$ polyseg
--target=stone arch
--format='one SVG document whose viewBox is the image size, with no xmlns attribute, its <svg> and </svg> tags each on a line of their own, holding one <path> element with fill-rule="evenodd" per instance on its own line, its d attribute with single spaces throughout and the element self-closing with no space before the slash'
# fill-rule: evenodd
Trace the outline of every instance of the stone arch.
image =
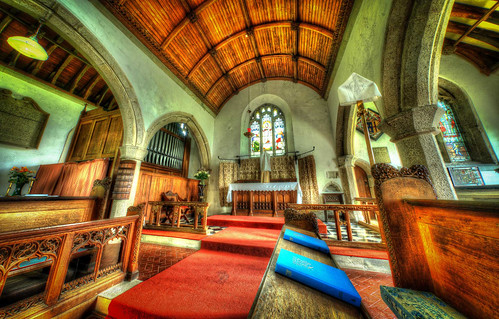
<svg viewBox="0 0 499 319">
<path fill-rule="evenodd" d="M 142 144 L 143 148 L 147 148 L 147 146 L 154 135 L 159 129 L 170 123 L 175 122 L 185 123 L 188 127 L 189 131 L 196 142 L 199 149 L 201 159 L 201 163 L 202 167 L 206 168 L 210 168 L 210 160 L 211 156 L 209 147 L 209 143 L 207 138 L 199 123 L 196 120 L 193 115 L 183 112 L 172 112 L 164 115 L 155 120 L 150 126 L 146 133 L 143 145 Z"/>
<path fill-rule="evenodd" d="M 497 163 L 497 159 L 487 135 L 483 127 L 470 97 L 458 84 L 439 76 L 439 96 L 450 102 L 459 128 L 467 148 L 472 160 L 483 163 Z M 441 133 L 436 137 L 438 142 L 441 138 Z"/>
<path fill-rule="evenodd" d="M 47 25 L 68 41 L 89 60 L 110 87 L 119 105 L 122 117 L 124 133 L 123 136 L 123 147 L 136 146 L 143 142 L 145 130 L 142 114 L 134 89 L 123 71 L 114 58 L 100 42 L 68 9 L 54 1 L 38 0 L 8 0 L 7 3 L 23 11 L 28 13 L 37 19 L 44 18 Z"/>
</svg>

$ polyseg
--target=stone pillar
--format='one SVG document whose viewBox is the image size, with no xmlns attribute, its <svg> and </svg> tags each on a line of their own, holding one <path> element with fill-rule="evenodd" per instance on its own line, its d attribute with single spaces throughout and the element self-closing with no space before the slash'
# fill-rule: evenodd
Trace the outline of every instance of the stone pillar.
<svg viewBox="0 0 499 319">
<path fill-rule="evenodd" d="M 356 160 L 356 157 L 352 155 L 344 155 L 346 156 L 339 157 L 338 160 L 339 171 L 343 189 L 344 194 L 345 204 L 353 204 L 353 199 L 358 196 L 358 192 L 356 186 L 355 179 L 354 164 Z"/>
<path fill-rule="evenodd" d="M 437 126 L 440 118 L 443 114 L 443 110 L 434 105 L 428 105 L 417 107 L 398 113 L 383 120 L 379 127 L 380 129 L 391 137 L 391 141 L 396 144 L 402 163 L 406 168 L 416 164 L 421 164 L 426 166 L 430 173 L 433 184 L 439 199 L 456 199 L 457 197 L 453 186 L 449 176 L 434 135 L 439 133 Z"/>
<path fill-rule="evenodd" d="M 125 145 L 120 148 L 121 157 L 120 155 L 120 160 L 132 160 L 136 162 L 132 185 L 129 198 L 125 200 L 113 200 L 112 206 L 110 214 L 110 218 L 126 216 L 128 208 L 129 207 L 134 205 L 135 196 L 137 188 L 141 163 L 147 153 L 147 149 L 138 146 L 130 145 Z"/>
</svg>

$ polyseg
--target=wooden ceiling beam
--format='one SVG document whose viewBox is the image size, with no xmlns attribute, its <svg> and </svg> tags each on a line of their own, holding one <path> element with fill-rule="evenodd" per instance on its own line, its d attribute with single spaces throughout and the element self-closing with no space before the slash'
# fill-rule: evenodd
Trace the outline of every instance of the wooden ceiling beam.
<svg viewBox="0 0 499 319">
<path fill-rule="evenodd" d="M 85 66 L 78 71 L 78 72 L 73 78 L 70 82 L 69 91 L 72 94 L 76 88 L 78 84 L 81 79 L 90 68 L 90 66 L 86 64 L 85 65 Z"/>
<path fill-rule="evenodd" d="M 0 23 L 0 35 L 4 30 L 13 20 L 14 19 L 10 16 L 6 15 L 2 20 Z"/>
<path fill-rule="evenodd" d="M 110 89 L 107 85 L 104 87 L 105 89 L 102 93 L 102 94 L 96 104 L 100 106 L 101 106 L 102 102 L 103 102 L 104 98 Z"/>
<path fill-rule="evenodd" d="M 89 82 L 84 90 L 83 97 L 84 99 L 88 99 L 88 98 L 91 94 L 93 89 L 97 83 L 101 80 L 101 76 L 98 74 L 96 74 Z"/>
<path fill-rule="evenodd" d="M 55 73 L 52 78 L 51 81 L 52 84 L 56 84 L 56 82 L 64 70 L 74 58 L 74 55 L 70 54 L 65 58 L 65 59 L 61 65 L 60 65 Z"/>
<path fill-rule="evenodd" d="M 451 17 L 455 17 L 462 18 L 478 20 L 482 17 L 487 13 L 488 9 L 478 7 L 459 3 L 455 3 L 451 13 Z M 499 25 L 499 12 L 493 12 L 486 21 L 494 24 Z"/>
<path fill-rule="evenodd" d="M 46 61 L 37 61 L 32 71 L 31 70 L 31 74 L 35 75 L 39 74 L 38 73 L 42 68 L 45 62 Z M 58 47 L 58 44 L 54 43 L 46 50 L 49 57 Z M 55 41 L 61 41 L 62 43 L 63 39 L 60 37 L 57 37 L 59 38 Z"/>
<path fill-rule="evenodd" d="M 261 55 L 255 38 L 253 26 L 247 5 L 246 0 L 239 0 L 239 4 L 243 13 L 243 15 L 245 22 L 247 30 L 247 35 L 250 39 L 250 41 L 252 45 L 255 56 L 255 61 L 257 62 L 260 73 L 262 79 L 266 78 L 265 72 L 261 61 Z"/>
<path fill-rule="evenodd" d="M 479 19 L 456 41 L 455 40 L 454 47 L 455 47 L 467 36 L 483 21 L 487 20 L 487 19 L 499 6 L 499 2 L 495 2 L 497 3 L 491 7 L 483 16 Z"/>
<path fill-rule="evenodd" d="M 297 83 L 298 81 L 298 60 L 299 38 L 299 23 L 300 19 L 299 14 L 299 7 L 298 0 L 294 0 L 293 2 L 294 20 L 291 26 L 291 31 L 292 29 L 294 39 L 293 40 L 293 54 L 292 58 L 293 64 L 293 82 Z"/>
<path fill-rule="evenodd" d="M 477 28 L 471 32 L 467 37 L 473 38 L 478 40 L 489 44 L 499 49 L 499 33 L 483 29 Z M 465 33 L 469 26 L 465 24 L 457 23 L 458 22 L 449 21 L 446 31 L 452 33 L 456 34 L 461 35 Z"/>
</svg>

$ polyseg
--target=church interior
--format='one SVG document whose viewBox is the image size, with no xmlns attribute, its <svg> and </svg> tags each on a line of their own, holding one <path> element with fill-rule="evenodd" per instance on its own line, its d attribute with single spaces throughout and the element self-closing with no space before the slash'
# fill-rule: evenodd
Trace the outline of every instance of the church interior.
<svg viewBox="0 0 499 319">
<path fill-rule="evenodd" d="M 1 0 L 0 5 L 0 189 L 3 193 L 0 199 L 0 318 L 498 318 L 499 294 L 499 1 L 491 0 Z M 360 306 L 276 272 L 283 249 L 345 272 L 362 301 Z M 294 230 L 327 244 L 325 253 L 287 240 L 285 233 Z"/>
</svg>

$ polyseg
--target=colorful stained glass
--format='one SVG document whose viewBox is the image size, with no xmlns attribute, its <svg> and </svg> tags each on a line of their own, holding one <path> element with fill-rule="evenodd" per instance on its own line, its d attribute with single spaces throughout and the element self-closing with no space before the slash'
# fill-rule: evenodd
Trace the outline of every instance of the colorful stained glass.
<svg viewBox="0 0 499 319">
<path fill-rule="evenodd" d="M 260 156 L 260 126 L 259 122 L 255 121 L 253 121 L 250 126 L 251 132 L 253 134 L 251 138 L 251 152 L 252 156 Z"/>
<path fill-rule="evenodd" d="M 270 115 L 265 113 L 262 117 L 262 145 L 263 151 L 272 151 L 273 138 L 272 135 L 272 119 Z"/>
<path fill-rule="evenodd" d="M 253 134 L 250 140 L 250 152 L 252 157 L 260 156 L 262 150 L 274 155 L 283 155 L 286 153 L 285 134 L 285 123 L 284 116 L 278 108 L 272 105 L 267 104 L 258 108 L 253 114 L 250 119 L 250 129 Z"/>
<path fill-rule="evenodd" d="M 469 161 L 471 160 L 463 139 L 456 124 L 454 115 L 449 103 L 443 100 L 438 101 L 438 106 L 442 108 L 445 113 L 441 118 L 439 124 L 440 130 L 442 131 L 443 139 L 448 154 L 451 161 L 456 162 Z"/>
<path fill-rule="evenodd" d="M 280 155 L 285 153 L 284 134 L 284 122 L 282 118 L 277 118 L 274 122 L 275 142 L 275 153 L 276 155 Z"/>
</svg>

